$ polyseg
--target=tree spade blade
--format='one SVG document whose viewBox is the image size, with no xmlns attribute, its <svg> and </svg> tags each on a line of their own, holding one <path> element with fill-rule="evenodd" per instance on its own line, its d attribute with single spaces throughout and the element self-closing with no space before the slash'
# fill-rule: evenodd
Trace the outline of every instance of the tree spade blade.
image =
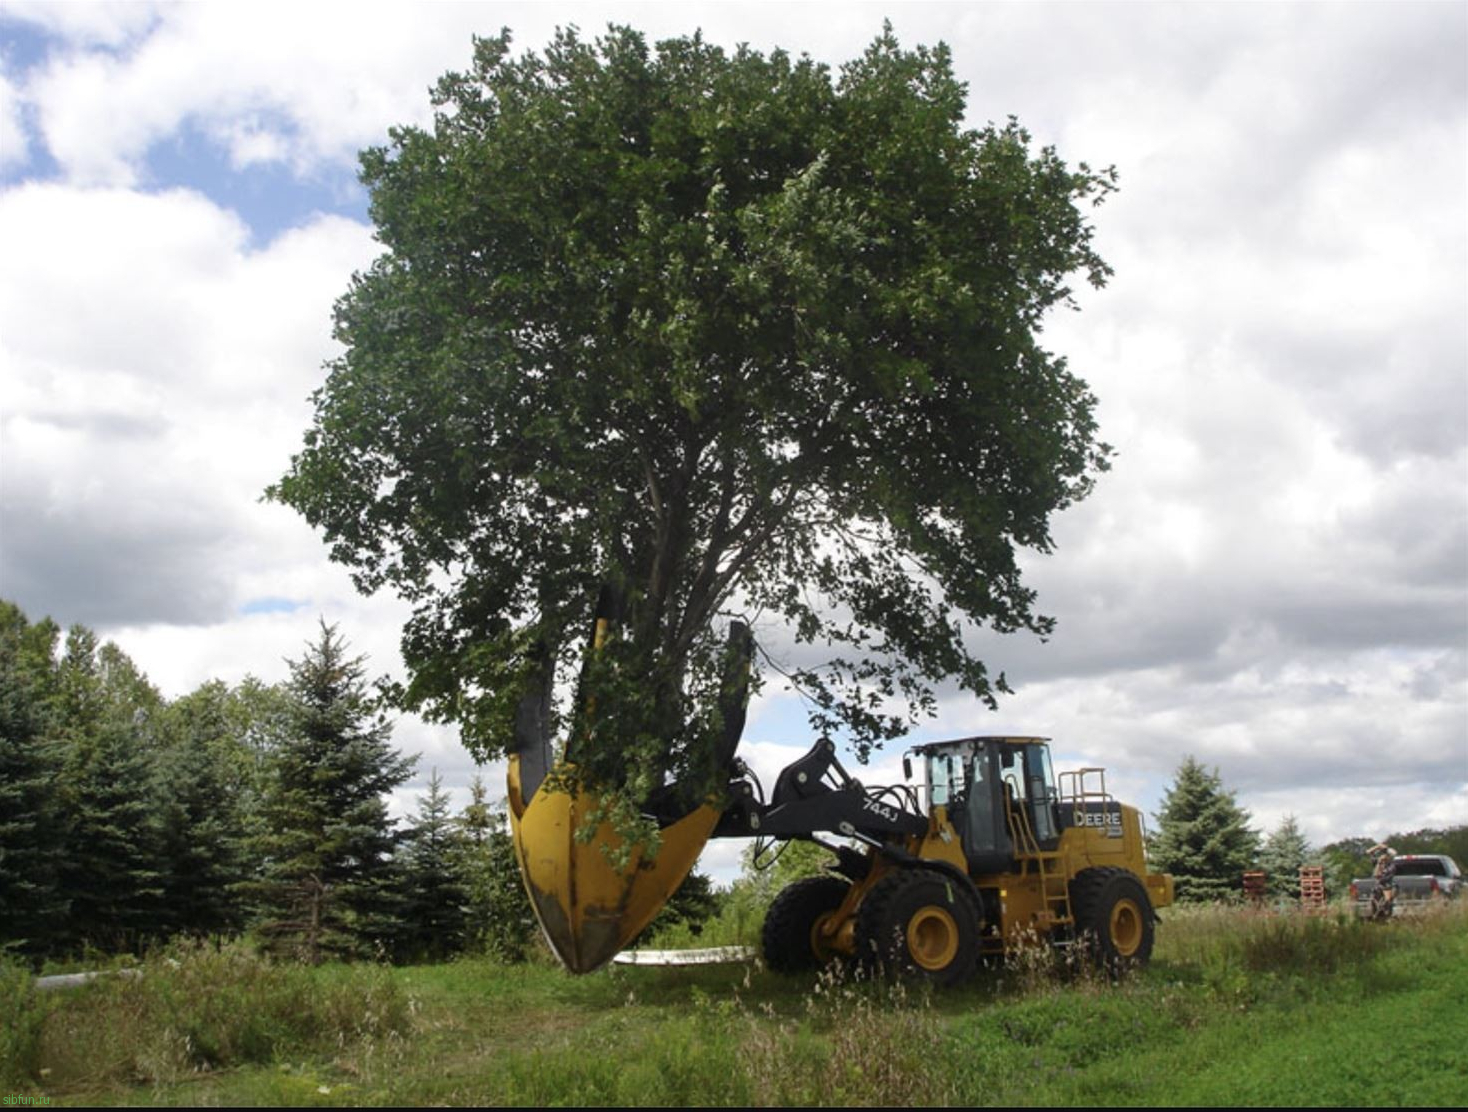
<svg viewBox="0 0 1468 1112">
<path fill-rule="evenodd" d="M 659 852 L 650 859 L 642 845 L 632 846 L 625 869 L 615 869 L 603 847 L 615 854 L 625 843 L 608 822 L 599 825 L 591 842 L 577 841 L 575 833 L 579 819 L 598 803 L 594 795 L 541 789 L 526 803 L 521 793 L 519 758 L 513 755 L 509 764 L 508 795 L 513 841 L 523 880 L 547 943 L 571 972 L 588 974 L 606 964 L 649 924 L 690 873 L 720 816 L 720 809 L 705 804 L 662 829 Z"/>
</svg>

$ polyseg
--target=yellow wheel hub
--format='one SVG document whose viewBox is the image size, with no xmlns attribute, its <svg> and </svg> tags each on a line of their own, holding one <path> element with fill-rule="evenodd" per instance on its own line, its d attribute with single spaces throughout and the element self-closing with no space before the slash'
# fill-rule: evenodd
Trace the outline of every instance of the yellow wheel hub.
<svg viewBox="0 0 1468 1112">
<path fill-rule="evenodd" d="M 1130 957 L 1136 954 L 1141 947 L 1144 935 L 1144 923 L 1142 909 L 1131 899 L 1121 899 L 1113 906 L 1110 916 L 1110 939 L 1115 950 L 1121 957 Z"/>
<path fill-rule="evenodd" d="M 959 929 L 952 915 L 945 909 L 935 906 L 928 906 L 919 910 L 909 921 L 906 934 L 908 952 L 917 965 L 926 970 L 933 971 L 943 970 L 957 958 L 959 943 Z"/>
<path fill-rule="evenodd" d="M 831 960 L 836 954 L 834 947 L 835 937 L 834 933 L 827 933 L 835 912 L 825 912 L 818 916 L 812 924 L 809 937 L 811 951 L 820 963 Z"/>
</svg>

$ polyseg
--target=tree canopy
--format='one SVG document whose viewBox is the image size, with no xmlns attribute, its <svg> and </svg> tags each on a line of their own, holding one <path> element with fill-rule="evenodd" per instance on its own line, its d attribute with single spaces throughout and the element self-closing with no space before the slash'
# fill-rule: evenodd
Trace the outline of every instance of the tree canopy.
<svg viewBox="0 0 1468 1112">
<path fill-rule="evenodd" d="M 303 513 L 366 592 L 389 587 L 414 605 L 401 642 L 409 675 L 403 705 L 460 725 L 465 742 L 482 759 L 511 750 L 517 706 L 551 675 L 579 692 L 554 704 L 585 778 L 637 798 L 673 780 L 711 787 L 710 740 L 719 735 L 725 620 L 786 627 L 797 648 L 759 658 L 807 697 L 814 730 L 844 731 L 861 756 L 933 708 L 935 684 L 951 679 L 990 704 L 1004 686 L 968 648 L 974 627 L 1050 632 L 1019 572 L 1017 550 L 1051 548 L 1050 515 L 1085 495 L 1106 462 L 1087 385 L 1038 342 L 1045 313 L 1071 303 L 1071 277 L 1105 283 L 1085 209 L 1114 188 L 1114 172 L 1069 167 L 1015 122 L 965 127 L 966 94 L 945 47 L 902 49 L 889 28 L 840 72 L 782 51 L 722 50 L 697 35 L 649 44 L 639 32 L 617 26 L 592 42 L 567 29 L 540 54 L 511 55 L 509 32 L 475 42 L 471 68 L 438 81 L 433 126 L 394 128 L 388 144 L 361 155 L 382 254 L 336 304 L 335 333 L 340 343 L 302 448 L 270 495 Z M 592 613 L 610 591 L 619 622 L 589 665 Z"/>
</svg>

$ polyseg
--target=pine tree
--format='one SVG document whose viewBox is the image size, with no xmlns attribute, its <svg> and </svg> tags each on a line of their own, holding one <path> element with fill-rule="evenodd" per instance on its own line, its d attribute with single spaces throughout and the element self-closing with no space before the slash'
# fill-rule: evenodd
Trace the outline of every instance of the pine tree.
<svg viewBox="0 0 1468 1112">
<path fill-rule="evenodd" d="M 536 930 L 534 914 L 522 880 L 511 837 L 506 828 L 507 816 L 489 805 L 483 781 L 476 777 L 471 786 L 471 801 L 458 820 L 461 869 L 468 896 L 466 932 L 469 943 L 474 949 L 505 961 L 524 961 L 532 945 Z"/>
<path fill-rule="evenodd" d="M 1269 890 L 1273 895 L 1298 902 L 1300 896 L 1299 870 L 1302 866 L 1318 863 L 1315 853 L 1308 840 L 1301 831 L 1294 815 L 1288 815 L 1266 839 L 1260 852 L 1259 865 L 1268 875 Z"/>
<path fill-rule="evenodd" d="M 63 875 L 71 906 L 67 921 L 70 938 L 109 952 L 137 948 L 147 939 L 164 933 L 164 867 L 153 761 L 150 754 L 138 745 L 136 735 L 115 720 L 99 724 L 96 733 L 77 742 L 64 773 L 70 837 L 67 866 Z"/>
<path fill-rule="evenodd" d="M 236 889 L 249 875 L 246 808 L 252 804 L 253 760 L 243 741 L 244 725 L 236 697 L 224 684 L 214 680 L 165 708 L 167 747 L 159 754 L 160 823 L 165 864 L 165 919 L 170 931 L 200 935 L 234 932 L 244 925 L 244 909 Z"/>
<path fill-rule="evenodd" d="M 42 954 L 59 929 L 68 906 L 60 881 L 64 852 L 64 830 L 56 789 L 59 766 L 58 748 L 50 739 L 50 691 L 53 685 L 58 627 L 48 619 L 32 625 L 15 605 L 0 599 L 0 952 L 9 949 L 32 955 Z"/>
<path fill-rule="evenodd" d="M 389 815 L 385 796 L 409 777 L 414 761 L 395 752 L 389 744 L 390 730 L 368 690 L 362 658 L 349 658 L 336 630 L 323 622 L 320 636 L 299 661 L 292 661 L 288 689 L 292 697 L 290 728 L 269 757 L 270 777 L 262 812 L 265 828 L 258 845 L 266 861 L 263 878 L 248 887 L 259 899 L 263 917 L 259 929 L 275 948 L 316 964 L 329 955 L 350 956 L 369 952 L 397 931 L 392 854 L 400 838 Z"/>
<path fill-rule="evenodd" d="M 1149 847 L 1152 866 L 1173 876 L 1179 901 L 1198 901 L 1224 899 L 1239 894 L 1242 873 L 1252 867 L 1258 848 L 1258 834 L 1248 827 L 1250 815 L 1236 804 L 1234 793 L 1224 789 L 1217 770 L 1208 771 L 1189 755 L 1180 767 L 1173 784 L 1166 792 L 1161 810 L 1154 816 L 1159 828 Z"/>
<path fill-rule="evenodd" d="M 58 670 L 54 723 L 61 755 L 58 795 L 65 818 L 67 850 L 60 881 L 71 908 L 57 942 L 71 945 L 86 944 L 110 951 L 135 948 L 159 933 L 164 896 L 155 759 L 157 748 L 154 729 L 162 698 L 115 644 L 100 645 L 93 631 L 77 624 L 69 631 Z"/>
<path fill-rule="evenodd" d="M 428 794 L 419 800 L 417 815 L 408 835 L 403 856 L 404 881 L 406 885 L 405 928 L 401 952 L 413 960 L 442 960 L 462 950 L 465 943 L 467 893 L 462 874 L 463 857 L 455 843 L 460 836 L 451 819 L 448 794 L 443 791 L 441 778 L 435 768 L 431 774 Z"/>
</svg>

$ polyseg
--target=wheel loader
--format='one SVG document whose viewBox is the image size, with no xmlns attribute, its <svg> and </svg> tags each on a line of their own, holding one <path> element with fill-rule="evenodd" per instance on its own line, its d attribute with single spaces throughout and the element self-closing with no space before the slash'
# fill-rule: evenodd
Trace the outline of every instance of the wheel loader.
<svg viewBox="0 0 1468 1112">
<path fill-rule="evenodd" d="M 906 784 L 866 788 L 840 765 L 833 742 L 823 738 L 780 773 L 769 797 L 734 753 L 743 727 L 751 637 L 738 623 L 729 630 L 729 671 L 720 754 L 730 774 L 722 798 L 688 803 L 684 794 L 670 791 L 644 803 L 660 828 L 659 847 L 627 846 L 608 822 L 588 833 L 579 827 L 599 802 L 592 793 L 556 790 L 548 727 L 549 679 L 523 699 L 508 774 L 508 801 L 515 846 L 528 894 L 546 939 L 568 969 L 582 974 L 603 966 L 643 930 L 681 884 L 711 837 L 809 840 L 827 847 L 835 858 L 830 873 L 797 881 L 776 896 L 761 932 L 766 963 L 775 970 L 797 971 L 840 959 L 945 985 L 961 982 L 986 955 L 1001 956 L 1036 943 L 1082 948 L 1111 970 L 1149 960 L 1158 908 L 1173 902 L 1172 877 L 1147 871 L 1139 812 L 1110 798 L 1100 768 L 1053 776 L 1047 739 L 1035 737 L 971 737 L 916 745 L 902 757 Z M 595 641 L 605 637 L 607 617 L 598 616 Z M 922 782 L 913 784 L 913 760 L 921 762 Z"/>
<path fill-rule="evenodd" d="M 798 880 L 776 896 L 761 932 L 765 961 L 773 970 L 798 971 L 841 958 L 943 984 L 962 982 L 984 956 L 1000 956 L 1037 943 L 1082 947 L 1112 971 L 1148 961 L 1153 946 L 1156 909 L 1172 903 L 1172 879 L 1146 869 L 1139 812 L 1110 798 L 1103 770 L 1091 768 L 1054 778 L 1044 737 L 967 737 L 915 746 L 903 759 L 909 782 L 914 756 L 923 763 L 923 783 L 868 790 L 839 764 L 832 744 L 824 739 L 780 774 L 769 804 L 756 802 L 752 781 L 714 829 L 714 834 L 810 839 L 826 846 L 836 857 L 831 874 Z M 845 842 L 827 842 L 822 833 L 839 834 Z"/>
</svg>

